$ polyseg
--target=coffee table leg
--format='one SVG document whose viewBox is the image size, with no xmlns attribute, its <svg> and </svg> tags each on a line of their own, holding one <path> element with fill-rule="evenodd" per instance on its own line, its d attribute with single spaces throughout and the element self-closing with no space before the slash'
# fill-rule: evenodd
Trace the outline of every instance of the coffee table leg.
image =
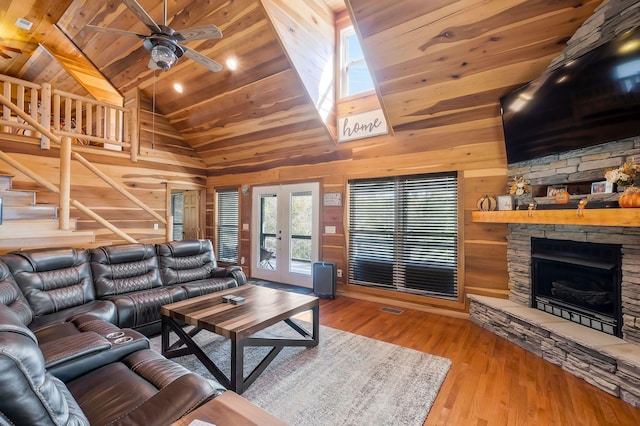
<svg viewBox="0 0 640 426">
<path fill-rule="evenodd" d="M 169 346 L 169 340 L 170 328 L 164 316 L 162 316 L 161 323 L 161 352 L 164 356 Z"/>
<path fill-rule="evenodd" d="M 312 308 L 312 336 L 313 346 L 317 346 L 319 342 L 319 327 L 320 323 L 319 320 L 319 307 L 317 304 L 316 306 Z"/>
<path fill-rule="evenodd" d="M 243 342 L 232 339 L 231 342 L 231 390 L 235 391 L 238 395 L 244 393 L 244 346 Z"/>
</svg>

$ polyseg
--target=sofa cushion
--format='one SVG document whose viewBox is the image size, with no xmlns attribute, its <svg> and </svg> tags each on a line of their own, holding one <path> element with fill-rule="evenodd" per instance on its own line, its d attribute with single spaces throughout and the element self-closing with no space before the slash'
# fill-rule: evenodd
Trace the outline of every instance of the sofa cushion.
<svg viewBox="0 0 640 426">
<path fill-rule="evenodd" d="M 17 314 L 24 325 L 29 325 L 33 318 L 33 314 L 26 299 L 19 289 L 8 267 L 4 262 L 0 261 L 0 303 L 8 307 Z"/>
<path fill-rule="evenodd" d="M 132 328 L 139 329 L 142 327 L 154 324 L 159 324 L 161 318 L 160 307 L 163 305 L 175 302 L 180 301 L 186 298 L 186 291 L 179 287 L 162 287 L 152 289 L 129 293 L 110 296 L 104 296 L 116 305 L 118 313 L 118 325 L 122 328 Z M 146 334 L 146 331 L 140 331 Z"/>
<path fill-rule="evenodd" d="M 52 248 L 14 252 L 0 256 L 9 268 L 18 286 L 28 302 L 35 316 L 45 315 L 82 305 L 95 300 L 95 295 L 89 263 L 89 255 L 87 250 L 68 248 Z"/>
<path fill-rule="evenodd" d="M 56 323 L 67 322 L 78 316 L 87 314 L 114 324 L 118 324 L 118 314 L 114 303 L 107 300 L 94 300 L 94 301 L 42 316 L 34 317 L 28 327 L 37 332 L 41 328 L 49 326 Z"/>
<path fill-rule="evenodd" d="M 218 267 L 214 254 L 211 240 L 188 240 L 163 243 L 156 245 L 161 273 L 164 285 L 178 285 L 185 289 L 189 298 L 203 295 L 246 284 L 246 277 L 239 266 Z"/>
<path fill-rule="evenodd" d="M 210 240 L 187 240 L 162 243 L 156 245 L 160 270 L 164 285 L 178 285 L 187 282 L 206 279 L 210 278 L 213 270 L 218 266 L 214 254 L 212 244 Z"/>
<path fill-rule="evenodd" d="M 108 296 L 117 295 L 161 287 L 162 283 L 160 277 L 155 246 L 144 244 L 123 244 L 125 245 L 106 246 L 90 250 L 91 267 L 97 298 Z"/>
<path fill-rule="evenodd" d="M 238 285 L 236 280 L 232 277 L 227 277 L 225 278 L 212 278 L 184 283 L 180 285 L 187 293 L 187 297 L 190 298 L 200 296 L 227 289 L 237 287 Z"/>
<path fill-rule="evenodd" d="M 168 425 L 198 407 L 203 403 L 225 391 L 224 387 L 212 381 L 208 381 L 200 376 L 150 350 L 141 350 L 130 355 L 120 362 L 107 365 L 68 383 L 67 386 L 86 414 L 92 424 L 101 425 L 116 423 L 120 424 L 153 425 Z"/>
<path fill-rule="evenodd" d="M 15 313 L 4 305 L 0 305 L 0 423 L 19 425 L 90 425 L 82 410 L 62 382 L 46 371 L 43 357 L 38 347 L 36 338 Z"/>
</svg>

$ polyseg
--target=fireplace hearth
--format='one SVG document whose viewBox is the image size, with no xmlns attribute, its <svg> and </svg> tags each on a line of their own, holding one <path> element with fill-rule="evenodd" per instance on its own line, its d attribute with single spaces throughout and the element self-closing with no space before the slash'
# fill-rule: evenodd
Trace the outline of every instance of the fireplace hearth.
<svg viewBox="0 0 640 426">
<path fill-rule="evenodd" d="M 599 331 L 620 337 L 622 336 L 621 323 L 621 245 L 559 240 L 540 238 L 531 238 L 532 307 Z"/>
</svg>

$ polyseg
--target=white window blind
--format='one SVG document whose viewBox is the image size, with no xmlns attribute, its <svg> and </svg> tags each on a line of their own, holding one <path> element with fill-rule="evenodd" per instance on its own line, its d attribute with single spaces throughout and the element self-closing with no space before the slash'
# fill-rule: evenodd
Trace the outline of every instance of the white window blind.
<svg viewBox="0 0 640 426">
<path fill-rule="evenodd" d="M 390 289 L 397 291 L 450 299 L 457 299 L 458 234 L 457 173 L 435 174 L 349 181 L 349 282 L 353 284 Z"/>
<path fill-rule="evenodd" d="M 217 192 L 217 202 L 216 229 L 217 241 L 216 241 L 218 261 L 236 264 L 238 263 L 238 253 L 239 205 L 238 190 L 224 190 Z"/>
</svg>

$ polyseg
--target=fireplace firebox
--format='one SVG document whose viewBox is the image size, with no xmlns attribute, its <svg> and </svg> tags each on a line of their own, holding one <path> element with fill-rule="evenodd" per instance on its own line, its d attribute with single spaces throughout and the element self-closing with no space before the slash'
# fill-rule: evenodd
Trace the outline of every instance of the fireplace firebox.
<svg viewBox="0 0 640 426">
<path fill-rule="evenodd" d="M 621 337 L 621 245 L 546 239 L 533 237 L 531 242 L 532 252 L 532 307 L 606 333 Z"/>
</svg>

